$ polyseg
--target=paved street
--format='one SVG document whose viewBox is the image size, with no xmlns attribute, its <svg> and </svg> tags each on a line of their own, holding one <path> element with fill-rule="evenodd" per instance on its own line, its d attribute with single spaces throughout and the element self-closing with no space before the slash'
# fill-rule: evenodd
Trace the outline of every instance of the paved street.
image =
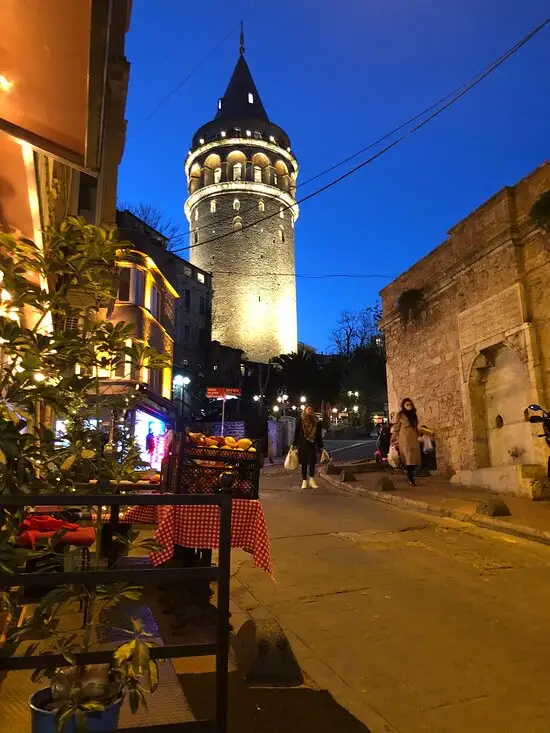
<svg viewBox="0 0 550 733">
<path fill-rule="evenodd" d="M 371 438 L 367 439 L 360 438 L 352 440 L 325 440 L 325 444 L 326 448 L 335 460 L 344 461 L 356 460 L 372 458 L 376 449 L 376 439 Z"/>
<path fill-rule="evenodd" d="M 545 733 L 550 729 L 550 698 L 548 694 L 548 627 L 550 552 L 548 547 L 449 520 L 437 520 L 329 489 L 325 483 L 319 491 L 299 491 L 297 475 L 263 478 L 262 498 L 268 521 L 275 567 L 275 584 L 242 553 L 234 554 L 235 574 L 232 583 L 234 600 L 256 618 L 274 616 L 283 625 L 306 675 L 330 693 L 372 733 L 487 733 L 499 731 Z"/>
</svg>

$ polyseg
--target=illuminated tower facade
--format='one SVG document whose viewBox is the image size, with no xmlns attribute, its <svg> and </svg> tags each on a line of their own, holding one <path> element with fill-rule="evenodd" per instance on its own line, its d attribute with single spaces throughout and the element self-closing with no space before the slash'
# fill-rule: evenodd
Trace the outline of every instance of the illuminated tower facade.
<svg viewBox="0 0 550 733">
<path fill-rule="evenodd" d="M 224 96 L 219 100 L 216 117 L 196 131 L 185 165 L 189 195 L 185 205 L 185 212 L 190 224 L 191 260 L 198 268 L 213 272 L 213 338 L 225 345 L 242 349 L 249 361 L 267 362 L 272 356 L 297 350 L 297 320 L 294 241 L 294 228 L 298 213 L 295 196 L 298 167 L 287 134 L 269 119 L 244 56 L 244 43 L 241 35 L 240 55 Z"/>
</svg>

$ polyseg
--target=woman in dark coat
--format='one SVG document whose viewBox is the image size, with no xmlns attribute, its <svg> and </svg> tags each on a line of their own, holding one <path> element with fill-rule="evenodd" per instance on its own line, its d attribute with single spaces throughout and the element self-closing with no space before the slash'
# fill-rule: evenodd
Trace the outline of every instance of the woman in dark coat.
<svg viewBox="0 0 550 733">
<path fill-rule="evenodd" d="M 324 447 L 322 435 L 322 426 L 321 422 L 314 414 L 312 405 L 306 405 L 301 416 L 297 421 L 293 444 L 298 451 L 298 456 L 302 471 L 302 489 L 309 487 L 314 489 L 319 488 L 314 478 L 315 472 L 315 467 L 317 460 L 317 450 L 321 451 Z"/>
</svg>

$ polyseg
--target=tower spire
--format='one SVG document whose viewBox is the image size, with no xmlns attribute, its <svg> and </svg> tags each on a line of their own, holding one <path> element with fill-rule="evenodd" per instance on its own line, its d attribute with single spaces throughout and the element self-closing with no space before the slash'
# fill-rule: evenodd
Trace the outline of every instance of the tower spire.
<svg viewBox="0 0 550 733">
<path fill-rule="evenodd" d="M 240 43 L 240 47 L 239 51 L 241 56 L 244 56 L 245 51 L 244 38 L 244 25 L 242 20 L 241 22 Z"/>
</svg>

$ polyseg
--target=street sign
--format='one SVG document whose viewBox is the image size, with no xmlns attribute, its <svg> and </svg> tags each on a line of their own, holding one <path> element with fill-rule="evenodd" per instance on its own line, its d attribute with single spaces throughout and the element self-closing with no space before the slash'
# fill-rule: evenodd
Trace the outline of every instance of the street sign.
<svg viewBox="0 0 550 733">
<path fill-rule="evenodd" d="M 210 399 L 214 399 L 225 398 L 229 396 L 240 397 L 242 393 L 240 388 L 236 388 L 211 387 L 207 389 L 206 396 Z"/>
</svg>

